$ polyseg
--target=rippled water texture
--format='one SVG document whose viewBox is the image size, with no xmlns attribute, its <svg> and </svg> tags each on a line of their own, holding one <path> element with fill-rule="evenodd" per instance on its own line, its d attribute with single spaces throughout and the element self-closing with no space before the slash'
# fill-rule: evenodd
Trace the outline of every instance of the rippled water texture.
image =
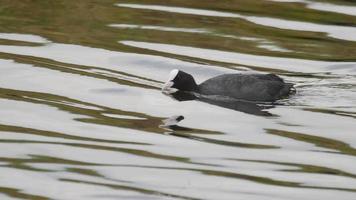
<svg viewBox="0 0 356 200">
<path fill-rule="evenodd" d="M 0 199 L 180 199 L 283 200 L 287 199 L 304 200 L 348 200 L 356 198 L 356 1 L 336 0 L 313 1 L 305 0 L 257 0 L 253 1 L 235 0 L 218 1 L 160 0 L 82 0 L 78 1 L 66 0 L 55 1 L 37 0 L 0 0 Z M 298 93 L 273 105 L 222 104 L 210 100 L 194 101 L 178 101 L 162 94 L 160 88 L 175 67 L 190 73 L 200 82 L 216 75 L 227 73 L 275 73 L 295 84 Z"/>
</svg>

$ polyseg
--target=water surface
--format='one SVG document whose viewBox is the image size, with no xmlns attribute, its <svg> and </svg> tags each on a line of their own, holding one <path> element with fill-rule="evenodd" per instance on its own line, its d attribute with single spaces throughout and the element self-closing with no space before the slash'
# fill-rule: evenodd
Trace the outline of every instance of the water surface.
<svg viewBox="0 0 356 200">
<path fill-rule="evenodd" d="M 331 199 L 348 200 L 356 198 L 356 29 L 355 2 L 342 0 L 316 1 L 300 0 L 290 1 L 272 0 L 245 1 L 241 0 L 221 1 L 152 0 L 56 1 L 20 1 L 0 0 L 0 134 L 0 199 L 234 199 L 252 200 L 267 199 Z M 200 82 L 217 75 L 227 73 L 275 73 L 296 85 L 298 93 L 271 106 L 264 105 L 247 111 L 245 105 L 232 106 L 210 101 L 178 101 L 162 94 L 160 88 L 174 68 L 189 72 Z M 182 120 L 175 125 L 177 117 Z"/>
</svg>

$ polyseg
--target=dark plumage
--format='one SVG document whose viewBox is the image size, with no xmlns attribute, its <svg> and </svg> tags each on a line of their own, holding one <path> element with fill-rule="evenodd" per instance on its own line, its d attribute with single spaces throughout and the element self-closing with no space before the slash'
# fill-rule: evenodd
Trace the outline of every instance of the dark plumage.
<svg viewBox="0 0 356 200">
<path fill-rule="evenodd" d="M 162 89 L 163 92 L 171 94 L 177 91 L 182 91 L 193 92 L 205 95 L 216 95 L 251 101 L 260 101 L 267 102 L 274 101 L 287 96 L 294 91 L 293 84 L 284 82 L 283 79 L 273 74 L 225 74 L 209 79 L 198 85 L 196 83 L 191 75 L 185 72 L 177 70 L 172 70 L 170 77 Z"/>
<path fill-rule="evenodd" d="M 197 92 L 207 95 L 218 95 L 231 97 L 237 99 L 241 99 L 253 101 L 274 101 L 288 95 L 293 85 L 289 83 L 285 83 L 281 78 L 273 74 L 252 74 L 248 75 L 244 74 L 225 74 L 207 80 L 199 85 L 199 89 Z"/>
</svg>

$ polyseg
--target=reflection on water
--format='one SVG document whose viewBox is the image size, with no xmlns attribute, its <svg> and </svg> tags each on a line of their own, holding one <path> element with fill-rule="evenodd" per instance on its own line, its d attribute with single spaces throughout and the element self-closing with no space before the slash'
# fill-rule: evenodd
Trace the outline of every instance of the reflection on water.
<svg viewBox="0 0 356 200">
<path fill-rule="evenodd" d="M 272 114 L 264 110 L 267 109 L 275 107 L 271 104 L 259 104 L 255 102 L 252 102 L 240 100 L 218 96 L 209 96 L 201 95 L 189 92 L 182 91 L 178 91 L 169 95 L 170 96 L 174 99 L 180 101 L 185 101 L 196 100 L 221 107 L 238 111 L 250 114 L 265 116 L 272 116 Z"/>
<path fill-rule="evenodd" d="M 246 16 L 238 14 L 224 12 L 220 12 L 207 10 L 195 9 L 175 7 L 159 6 L 155 5 L 148 5 L 126 4 L 117 4 L 117 6 L 124 7 L 140 9 L 145 9 L 161 11 L 178 13 L 187 14 L 207 16 L 221 17 L 240 18 L 259 25 L 264 26 L 268 26 L 283 29 L 302 31 L 306 31 L 321 32 L 329 34 L 330 36 L 339 39 L 343 39 L 347 40 L 356 41 L 356 28 L 352 27 L 325 25 L 310 23 L 278 19 L 268 17 L 264 17 Z"/>
<path fill-rule="evenodd" d="M 181 0 L 69 1 L 4 1 L 0 6 L 0 148 L 0 199 L 275 199 L 354 199 L 356 194 L 356 135 L 356 82 L 355 3 L 335 0 L 321 1 L 298 0 L 294 1 L 212 1 L 197 2 Z M 297 94 L 270 105 L 179 94 L 171 98 L 162 94 L 160 88 L 175 67 L 191 73 L 199 82 L 220 74 L 242 72 L 274 72 L 297 86 Z"/>
<path fill-rule="evenodd" d="M 130 41 L 121 41 L 121 43 L 130 46 L 152 50 L 156 51 L 169 53 L 177 55 L 181 55 L 203 59 L 247 66 L 251 68 L 264 68 L 264 70 L 275 71 L 277 70 L 286 71 L 308 73 L 319 73 L 321 72 L 328 73 L 333 66 L 333 73 L 338 73 L 339 70 L 342 74 L 351 73 L 355 73 L 356 62 L 338 62 L 322 61 L 306 60 L 290 58 L 283 58 L 263 56 L 259 56 L 239 53 L 227 52 L 223 51 L 182 46 L 165 44 Z M 340 65 L 343 67 L 338 67 Z"/>
</svg>

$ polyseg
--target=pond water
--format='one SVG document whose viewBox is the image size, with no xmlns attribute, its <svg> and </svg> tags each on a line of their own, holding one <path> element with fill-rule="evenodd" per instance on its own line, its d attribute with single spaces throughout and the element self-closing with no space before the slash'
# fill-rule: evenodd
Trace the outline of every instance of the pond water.
<svg viewBox="0 0 356 200">
<path fill-rule="evenodd" d="M 235 0 L 218 1 L 158 0 L 101 0 L 61 1 L 27 0 L 22 1 L 0 0 L 0 199 L 185 199 L 189 200 L 212 199 L 275 200 L 296 199 L 329 199 L 348 200 L 356 198 L 356 1 L 260 0 L 253 1 Z M 276 73 L 289 82 L 296 84 L 296 94 L 256 113 L 206 101 L 178 101 L 162 94 L 160 89 L 172 70 L 176 68 L 190 73 L 200 82 L 217 75 L 227 73 Z"/>
</svg>

